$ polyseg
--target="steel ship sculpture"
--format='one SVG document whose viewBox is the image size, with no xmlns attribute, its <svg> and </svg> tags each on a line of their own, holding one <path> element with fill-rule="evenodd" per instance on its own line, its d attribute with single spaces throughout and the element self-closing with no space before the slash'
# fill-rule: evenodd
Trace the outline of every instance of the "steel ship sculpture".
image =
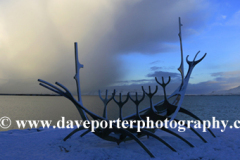
<svg viewBox="0 0 240 160">
<path fill-rule="evenodd" d="M 178 35 L 180 40 L 181 60 L 180 66 L 178 69 L 181 75 L 182 80 L 180 86 L 169 96 L 166 95 L 166 86 L 171 82 L 171 77 L 168 77 L 168 80 L 165 84 L 163 76 L 161 83 L 156 76 L 155 78 L 157 85 L 153 93 L 151 90 L 151 86 L 148 87 L 148 92 L 142 85 L 143 96 L 139 97 L 137 91 L 135 94 L 135 98 L 128 92 L 127 97 L 123 102 L 121 92 L 119 95 L 119 100 L 116 100 L 116 93 L 115 89 L 110 97 L 108 97 L 108 90 L 106 90 L 105 98 L 102 98 L 100 90 L 99 92 L 99 96 L 102 101 L 104 105 L 104 110 L 102 116 L 96 114 L 89 110 L 83 105 L 81 95 L 79 72 L 80 68 L 83 68 L 83 65 L 79 63 L 78 56 L 78 50 L 76 41 L 75 43 L 75 60 L 76 74 L 74 78 L 76 82 L 78 96 L 78 100 L 76 100 L 72 93 L 64 86 L 58 82 L 54 85 L 43 80 L 39 79 L 40 85 L 60 95 L 65 97 L 71 101 L 76 107 L 83 121 L 84 120 L 88 120 L 91 122 L 88 116 L 95 120 L 103 121 L 104 119 L 108 124 L 110 120 L 107 115 L 107 109 L 109 102 L 113 100 L 117 104 L 119 108 L 119 116 L 120 120 L 134 121 L 133 124 L 133 128 L 120 128 L 114 123 L 112 124 L 112 128 L 103 128 L 99 127 L 93 128 L 89 128 L 81 134 L 81 137 L 94 130 L 93 134 L 105 140 L 115 142 L 119 145 L 122 142 L 129 140 L 134 140 L 152 157 L 154 157 L 153 153 L 149 150 L 147 146 L 140 140 L 140 137 L 145 136 L 150 136 L 154 138 L 165 145 L 170 149 L 175 152 L 177 151 L 159 136 L 154 133 L 159 129 L 156 127 L 150 129 L 140 125 L 141 132 L 137 132 L 137 126 L 136 121 L 139 120 L 146 121 L 147 117 L 148 117 L 155 122 L 159 120 L 163 121 L 167 119 L 169 124 L 173 120 L 178 122 L 179 120 L 175 118 L 178 112 L 188 115 L 199 121 L 203 124 L 202 120 L 194 114 L 187 110 L 182 107 L 182 103 L 185 95 L 189 80 L 194 67 L 206 57 L 206 52 L 203 57 L 198 60 L 196 58 L 200 51 L 194 57 L 193 61 L 189 61 L 187 55 L 186 60 L 188 64 L 188 70 L 186 76 L 184 76 L 184 71 L 183 54 L 182 43 L 181 30 L 182 24 L 179 16 L 179 33 Z M 122 109 L 129 99 L 135 104 L 136 109 L 136 113 L 130 115 L 125 117 L 122 116 Z M 158 84 L 162 87 L 164 95 L 164 99 L 156 104 L 153 104 L 153 97 L 158 90 Z M 185 143 L 187 143 L 190 147 L 194 147 L 190 142 L 178 134 L 170 130 L 163 126 L 160 129 L 165 132 L 171 134 L 177 138 L 181 139 Z M 147 96 L 149 100 L 149 106 L 142 110 L 139 110 L 139 105 Z M 77 132 L 85 129 L 82 125 L 80 127 L 74 130 L 68 135 L 64 138 L 64 142 L 65 141 Z M 189 129 L 197 135 L 204 143 L 208 142 L 192 127 Z M 214 138 L 215 136 L 212 131 L 209 129 L 208 130 Z M 169 100 L 170 98 L 175 99 L 170 104 Z"/>
</svg>

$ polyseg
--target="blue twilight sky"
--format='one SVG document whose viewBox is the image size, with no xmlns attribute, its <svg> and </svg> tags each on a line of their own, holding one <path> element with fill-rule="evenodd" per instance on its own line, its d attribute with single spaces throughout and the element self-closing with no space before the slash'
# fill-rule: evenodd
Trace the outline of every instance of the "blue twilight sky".
<svg viewBox="0 0 240 160">
<path fill-rule="evenodd" d="M 194 68 L 187 92 L 191 94 L 205 94 L 213 91 L 229 89 L 240 85 L 240 49 L 239 45 L 240 35 L 240 1 L 226 0 L 181 0 L 154 0 L 150 1 L 136 0 L 101 0 L 97 1 L 91 0 L 87 1 L 61 0 L 18 0 L 0 1 L 0 83 L 1 93 L 49 93 L 47 90 L 38 86 L 37 78 L 41 78 L 52 83 L 59 81 L 75 93 L 75 83 L 72 77 L 75 73 L 74 62 L 74 52 L 73 43 L 78 41 L 79 53 L 79 60 L 85 66 L 81 71 L 81 87 L 83 93 L 94 92 L 100 89 L 114 89 L 128 91 L 139 90 L 141 86 L 156 85 L 154 77 L 171 76 L 172 80 L 167 89 L 171 91 L 181 83 L 180 75 L 177 69 L 180 64 L 180 49 L 178 33 L 178 17 L 181 17 L 182 25 L 182 33 L 185 75 L 188 68 L 185 58 L 189 54 L 189 60 L 193 59 L 196 53 L 200 50 L 197 60 L 207 53 L 203 61 Z"/>
</svg>

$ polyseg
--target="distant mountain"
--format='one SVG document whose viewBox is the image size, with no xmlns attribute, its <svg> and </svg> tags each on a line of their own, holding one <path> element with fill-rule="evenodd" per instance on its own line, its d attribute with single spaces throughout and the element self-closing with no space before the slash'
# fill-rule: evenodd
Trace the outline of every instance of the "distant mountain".
<svg viewBox="0 0 240 160">
<path fill-rule="evenodd" d="M 240 95 L 240 86 L 238 86 L 238 87 L 227 90 L 214 91 L 209 94 L 210 95 Z"/>
</svg>

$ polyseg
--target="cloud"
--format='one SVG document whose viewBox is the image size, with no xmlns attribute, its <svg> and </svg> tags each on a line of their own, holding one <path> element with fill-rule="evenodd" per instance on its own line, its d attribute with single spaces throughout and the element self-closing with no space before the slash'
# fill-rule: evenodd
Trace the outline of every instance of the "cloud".
<svg viewBox="0 0 240 160">
<path fill-rule="evenodd" d="M 240 85 L 240 77 L 234 77 L 236 78 L 231 78 L 219 81 L 208 81 L 202 82 L 195 84 L 189 83 L 186 92 L 186 94 L 208 94 L 214 91 L 228 90 L 229 89 L 236 87 Z M 147 86 L 151 86 L 154 89 L 157 84 L 159 87 L 157 94 L 163 95 L 163 93 L 162 89 L 154 80 L 143 83 L 134 83 L 127 85 L 118 85 L 109 87 L 108 89 L 112 90 L 115 89 L 119 92 L 133 92 L 137 91 L 138 92 L 142 92 L 141 90 L 141 86 L 143 86 L 146 88 Z M 167 93 L 168 95 L 175 91 L 180 84 L 181 81 L 177 80 L 171 80 L 169 84 L 167 86 Z M 166 77 L 165 79 L 165 83 L 167 81 Z"/>
<path fill-rule="evenodd" d="M 211 80 L 194 84 L 189 83 L 189 85 L 186 93 L 189 94 L 206 94 L 210 93 L 214 91 L 227 90 L 236 87 L 240 85 L 240 71 L 230 71 L 226 72 L 220 72 L 212 73 L 211 76 L 215 77 L 213 78 L 215 79 Z"/>
<path fill-rule="evenodd" d="M 170 43 L 178 41 L 177 35 L 178 31 L 178 17 L 182 17 L 182 22 L 185 26 L 186 31 L 192 28 L 196 29 L 202 27 L 206 21 L 208 8 L 206 1 L 193 1 L 189 0 L 179 1 L 156 0 L 150 1 L 136 0 L 130 1 L 126 0 L 78 1 L 71 0 L 67 1 L 63 0 L 25 0 L 11 1 L 0 1 L 0 57 L 1 61 L 0 66 L 0 78 L 6 80 L 0 83 L 1 93 L 38 93 L 43 91 L 37 84 L 37 79 L 40 78 L 52 82 L 59 81 L 71 90 L 75 90 L 75 81 L 71 78 L 75 75 L 73 42 L 78 42 L 79 54 L 79 60 L 84 65 L 84 69 L 81 69 L 81 87 L 83 91 L 96 90 L 100 87 L 105 87 L 115 82 L 123 76 L 125 71 L 121 70 L 122 63 L 118 58 L 118 54 L 129 54 L 132 52 L 136 52 L 144 54 L 150 54 L 161 53 L 171 51 L 175 46 Z M 20 82 L 19 79 L 25 79 Z M 189 33 L 186 37 L 193 33 Z"/>
<path fill-rule="evenodd" d="M 169 77 L 169 75 L 172 79 L 176 78 L 180 78 L 181 77 L 180 73 L 167 72 L 161 71 L 154 71 L 156 72 L 147 74 L 147 77 Z"/>
<path fill-rule="evenodd" d="M 222 77 L 226 78 L 235 77 L 240 77 L 240 71 L 236 70 L 238 71 L 234 71 L 222 72 L 216 72 L 211 74 L 211 76 L 216 77 Z"/>
<path fill-rule="evenodd" d="M 226 19 L 227 16 L 226 15 L 222 15 L 222 18 L 225 19 Z"/>
<path fill-rule="evenodd" d="M 134 83 L 144 83 L 154 81 L 150 79 L 141 79 L 139 80 L 135 80 L 121 81 L 117 81 L 117 83 L 123 83 L 121 84 L 127 83 L 125 84 Z"/>
<path fill-rule="evenodd" d="M 157 70 L 162 69 L 162 67 L 152 66 L 154 67 L 149 68 L 154 71 Z"/>
<path fill-rule="evenodd" d="M 232 17 L 230 17 L 228 21 L 227 20 L 226 25 L 235 26 L 240 26 L 240 10 L 238 10 L 238 11 L 234 13 Z"/>
<path fill-rule="evenodd" d="M 162 67 L 154 66 L 150 68 L 152 71 L 161 70 L 162 69 L 167 70 L 171 70 L 175 68 L 174 66 L 166 67 Z"/>
<path fill-rule="evenodd" d="M 186 92 L 186 94 L 208 94 L 213 92 L 214 91 L 218 91 L 231 89 L 240 86 L 240 72 L 238 69 L 237 71 L 221 72 L 212 73 L 211 76 L 215 77 L 214 78 L 213 80 L 206 81 L 194 84 L 193 84 L 189 82 Z M 158 79 L 161 83 L 161 81 L 160 77 L 163 76 L 166 83 L 168 76 L 171 76 L 171 80 L 169 84 L 167 86 L 167 94 L 170 94 L 177 89 L 177 88 L 181 83 L 181 79 L 180 74 L 171 72 L 156 71 L 153 73 L 147 74 L 146 78 L 147 77 L 150 77 L 150 79 L 144 79 L 137 81 L 128 81 L 129 83 L 120 84 L 113 86 L 110 87 L 111 90 L 115 89 L 120 92 L 126 92 L 124 93 L 131 92 L 142 92 L 141 87 L 142 86 L 146 87 L 150 86 L 154 88 L 157 84 L 154 78 L 154 77 L 158 77 Z M 159 89 L 157 93 L 158 94 L 163 94 L 161 87 L 159 85 Z"/>
<path fill-rule="evenodd" d="M 236 71 L 220 72 L 212 73 L 211 76 L 215 78 L 212 80 L 207 81 L 194 84 L 189 83 L 189 85 L 186 93 L 189 94 L 206 94 L 210 93 L 214 91 L 227 90 L 236 87 L 240 85 L 240 71 L 238 70 Z"/>
<path fill-rule="evenodd" d="M 121 92 L 125 93 L 130 92 L 142 92 L 142 90 L 141 86 L 147 87 L 148 86 L 152 86 L 150 87 L 154 88 L 158 85 L 159 86 L 159 88 L 157 94 L 163 95 L 163 91 L 161 87 L 156 83 L 155 77 L 157 77 L 159 82 L 161 83 L 162 81 L 161 77 L 164 77 L 164 81 L 166 82 L 168 81 L 168 77 L 171 76 L 171 80 L 169 84 L 168 86 L 167 84 L 167 94 L 169 94 L 175 90 L 180 85 L 181 81 L 181 79 L 180 74 L 171 72 L 157 71 L 155 71 L 155 72 L 147 74 L 146 77 L 148 77 L 148 79 L 132 80 L 128 81 L 118 81 L 118 84 L 108 87 L 108 89 L 112 90 L 116 89 L 117 92 Z"/>
<path fill-rule="evenodd" d="M 162 62 L 161 60 L 157 60 L 155 61 L 154 61 L 150 63 L 151 65 L 154 64 Z"/>
<path fill-rule="evenodd" d="M 215 91 L 221 90 L 225 90 L 230 89 L 234 87 L 236 87 L 240 85 L 240 70 L 234 70 L 236 71 L 220 72 L 212 73 L 211 75 L 216 78 L 213 79 L 221 86 L 216 90 Z"/>
<path fill-rule="evenodd" d="M 117 93 L 121 92 L 125 94 L 129 92 L 131 93 L 136 92 L 142 93 L 142 85 L 148 92 L 148 86 L 151 86 L 152 90 L 155 90 L 155 87 L 158 86 L 158 90 L 156 94 L 164 95 L 163 94 L 163 89 L 157 83 L 154 78 L 151 79 L 146 81 L 142 80 L 144 81 L 141 83 L 134 83 L 126 84 L 122 84 L 111 86 L 106 89 L 108 89 L 113 91 L 115 89 Z M 180 82 L 178 83 L 174 81 L 171 81 L 167 87 L 167 94 L 169 94 L 171 93 L 179 86 Z"/>
</svg>

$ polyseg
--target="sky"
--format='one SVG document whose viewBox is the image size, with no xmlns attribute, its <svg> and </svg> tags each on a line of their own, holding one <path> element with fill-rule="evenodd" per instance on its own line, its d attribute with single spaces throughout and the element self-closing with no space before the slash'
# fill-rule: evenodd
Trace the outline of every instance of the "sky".
<svg viewBox="0 0 240 160">
<path fill-rule="evenodd" d="M 181 63 L 180 51 L 178 18 L 181 17 L 184 64 L 185 74 L 187 73 L 188 66 L 185 59 L 188 54 L 189 61 L 193 59 L 196 53 L 200 50 L 197 60 L 207 53 L 203 61 L 194 68 L 187 91 L 188 94 L 206 94 L 214 91 L 230 89 L 240 85 L 240 49 L 239 45 L 240 33 L 240 2 L 229 0 L 171 0 L 154 0 L 150 1 L 136 0 L 90 0 L 86 1 L 64 0 L 15 0 L 4 1 L 0 0 L 0 93 L 53 93 L 38 85 L 38 78 L 42 79 L 52 83 L 59 82 L 76 94 L 76 86 L 73 77 L 75 75 L 74 42 L 78 42 L 79 62 L 85 66 L 80 69 L 81 91 L 87 93 L 108 89 L 126 90 L 131 91 L 141 89 L 141 86 L 154 86 L 158 84 L 153 80 L 155 76 L 159 78 L 171 76 L 172 80 L 167 87 L 167 93 L 173 91 L 181 82 L 180 74 L 177 69 Z"/>
</svg>

